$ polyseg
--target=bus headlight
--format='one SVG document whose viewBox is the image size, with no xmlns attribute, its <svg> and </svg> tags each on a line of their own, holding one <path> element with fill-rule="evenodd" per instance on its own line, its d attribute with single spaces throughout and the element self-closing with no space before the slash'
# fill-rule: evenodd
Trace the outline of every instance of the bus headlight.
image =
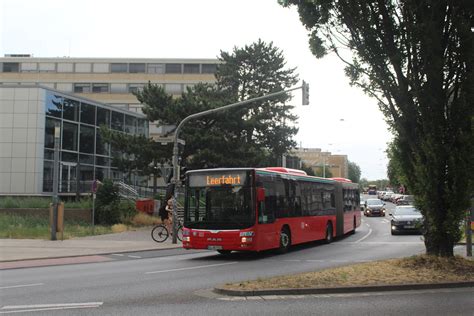
<svg viewBox="0 0 474 316">
<path fill-rule="evenodd" d="M 241 239 L 241 243 L 251 243 L 253 240 L 253 238 L 251 237 L 242 237 Z"/>
<path fill-rule="evenodd" d="M 182 241 L 185 242 L 190 242 L 191 241 L 191 237 L 189 236 L 183 236 Z"/>
</svg>

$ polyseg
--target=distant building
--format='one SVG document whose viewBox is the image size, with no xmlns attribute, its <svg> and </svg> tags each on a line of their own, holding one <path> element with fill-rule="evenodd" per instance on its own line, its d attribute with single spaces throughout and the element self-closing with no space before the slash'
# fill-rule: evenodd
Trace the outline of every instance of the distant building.
<svg viewBox="0 0 474 316">
<path fill-rule="evenodd" d="M 330 171 L 333 177 L 337 177 L 348 178 L 348 160 L 347 155 L 332 155 L 331 152 L 322 151 L 321 149 L 317 148 L 296 148 L 289 153 L 300 158 L 302 163 L 311 168 L 316 172 L 325 168 Z"/>
<path fill-rule="evenodd" d="M 163 86 L 166 92 L 173 95 L 180 95 L 189 87 L 201 82 L 215 83 L 215 74 L 219 60 L 215 59 L 167 59 L 145 58 L 72 58 L 66 57 L 40 58 L 19 54 L 0 57 L 0 85 L 6 86 L 17 85 L 40 85 L 116 107 L 134 112 L 141 113 L 141 105 L 132 93 L 141 88 L 149 82 Z M 160 133 L 152 123 L 149 130 L 152 135 Z"/>
<path fill-rule="evenodd" d="M 0 85 L 0 195 L 51 195 L 53 179 L 54 141 L 55 124 L 60 126 L 60 148 L 59 189 L 60 194 L 74 194 L 78 189 L 82 192 L 90 192 L 92 180 L 108 178 L 121 179 L 123 175 L 111 165 L 113 150 L 102 141 L 98 131 L 100 125 L 106 125 L 110 128 L 123 133 L 148 135 L 148 122 L 146 117 L 142 114 L 111 106 L 85 98 L 40 86 L 23 85 Z"/>
</svg>

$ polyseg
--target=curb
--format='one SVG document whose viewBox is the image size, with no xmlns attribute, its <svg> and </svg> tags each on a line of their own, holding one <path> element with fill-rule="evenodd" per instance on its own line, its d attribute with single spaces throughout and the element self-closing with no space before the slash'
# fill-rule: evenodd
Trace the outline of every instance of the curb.
<svg viewBox="0 0 474 316">
<path fill-rule="evenodd" d="M 137 252 L 158 251 L 162 250 L 179 249 L 183 247 L 181 246 L 182 247 L 156 248 L 150 249 L 128 250 L 123 250 L 111 252 L 106 252 L 82 254 L 67 255 L 63 256 L 51 257 L 52 256 L 47 257 L 27 258 L 23 259 L 7 260 L 0 260 L 0 263 L 18 262 L 25 261 L 44 260 L 53 259 L 70 258 L 87 256 L 102 255 L 106 255 L 119 254 L 133 252 Z"/>
<path fill-rule="evenodd" d="M 457 282 L 435 283 L 409 284 L 361 286 L 338 287 L 330 288 L 292 288 L 274 289 L 252 290 L 233 290 L 220 287 L 216 287 L 212 290 L 215 293 L 228 296 L 257 296 L 280 295 L 297 295 L 320 294 L 330 294 L 353 293 L 388 291 L 420 290 L 430 289 L 459 288 L 474 287 L 474 281 L 470 281 L 466 282 Z"/>
</svg>

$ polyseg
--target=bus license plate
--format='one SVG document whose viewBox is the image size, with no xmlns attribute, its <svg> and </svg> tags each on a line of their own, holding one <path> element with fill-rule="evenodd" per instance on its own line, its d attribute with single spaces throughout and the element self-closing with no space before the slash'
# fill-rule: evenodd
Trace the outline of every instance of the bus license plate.
<svg viewBox="0 0 474 316">
<path fill-rule="evenodd" d="M 408 229 L 412 229 L 416 227 L 413 225 L 405 225 L 404 228 Z"/>
<path fill-rule="evenodd" d="M 208 246 L 208 250 L 222 250 L 222 246 L 210 246 L 212 245 Z"/>
</svg>

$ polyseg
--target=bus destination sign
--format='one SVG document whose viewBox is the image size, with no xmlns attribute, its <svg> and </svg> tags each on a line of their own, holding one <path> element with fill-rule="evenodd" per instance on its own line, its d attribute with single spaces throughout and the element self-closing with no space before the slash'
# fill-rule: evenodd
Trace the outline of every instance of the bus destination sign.
<svg viewBox="0 0 474 316">
<path fill-rule="evenodd" d="M 189 181 L 189 185 L 195 187 L 215 186 L 230 185 L 234 185 L 239 186 L 244 185 L 246 178 L 246 172 L 235 172 L 223 174 L 219 173 L 203 174 L 194 174 L 190 175 Z"/>
</svg>

